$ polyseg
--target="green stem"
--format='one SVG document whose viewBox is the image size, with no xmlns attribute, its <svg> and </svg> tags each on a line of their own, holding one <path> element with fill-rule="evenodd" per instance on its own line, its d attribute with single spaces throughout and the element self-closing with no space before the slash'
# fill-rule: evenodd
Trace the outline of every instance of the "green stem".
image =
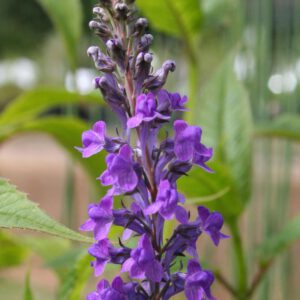
<svg viewBox="0 0 300 300">
<path fill-rule="evenodd" d="M 244 300 L 246 299 L 247 289 L 247 269 L 245 255 L 241 238 L 240 233 L 237 222 L 237 220 L 233 220 L 229 225 L 230 227 L 232 238 L 234 256 L 235 268 L 235 277 L 236 283 L 237 299 L 240 300 Z"/>
</svg>

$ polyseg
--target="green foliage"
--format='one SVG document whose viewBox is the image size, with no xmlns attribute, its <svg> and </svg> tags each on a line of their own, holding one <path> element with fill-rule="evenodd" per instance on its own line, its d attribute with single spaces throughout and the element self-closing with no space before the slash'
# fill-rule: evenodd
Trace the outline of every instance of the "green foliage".
<svg viewBox="0 0 300 300">
<path fill-rule="evenodd" d="M 237 80 L 233 71 L 233 62 L 231 55 L 224 62 L 213 78 L 209 82 L 200 98 L 201 104 L 194 108 L 195 112 L 193 122 L 201 126 L 203 130 L 203 140 L 206 145 L 212 146 L 215 150 L 214 160 L 223 164 L 222 168 L 216 170 L 216 173 L 211 177 L 211 181 L 222 182 L 226 178 L 233 181 L 231 185 L 227 183 L 222 188 L 230 185 L 231 191 L 222 198 L 227 200 L 213 202 L 214 207 L 224 213 L 225 217 L 239 214 L 244 206 L 250 198 L 251 158 L 251 142 L 252 126 L 251 111 L 249 105 L 247 94 L 241 83 Z M 196 194 L 198 188 L 203 190 L 201 183 L 201 178 L 194 188 Z M 228 172 L 225 176 L 221 172 Z M 200 196 L 203 193 L 199 191 Z"/>
<path fill-rule="evenodd" d="M 280 138 L 289 139 L 297 141 L 300 141 L 300 119 L 299 115 L 287 114 L 285 114 L 280 116 L 273 121 L 268 123 L 261 126 L 256 129 L 255 134 L 257 137 L 261 137 Z"/>
<path fill-rule="evenodd" d="M 24 261 L 27 257 L 28 252 L 26 248 L 22 243 L 14 237 L 2 231 L 0 231 L 0 269 L 19 265 L 24 262 Z"/>
<path fill-rule="evenodd" d="M 30 285 L 30 272 L 27 272 L 25 280 L 25 284 L 23 300 L 34 300 L 34 298 Z"/>
<path fill-rule="evenodd" d="M 193 168 L 189 175 L 179 180 L 178 185 L 179 190 L 185 194 L 188 199 L 188 203 L 192 203 L 198 205 L 204 205 L 214 210 L 220 210 L 227 218 L 238 215 L 242 210 L 242 206 L 239 197 L 240 196 L 238 192 L 237 187 L 226 165 L 214 161 L 210 166 L 215 172 L 214 174 L 208 173 L 197 167 Z M 212 202 L 209 198 L 206 200 L 209 195 L 215 195 L 220 196 Z"/>
<path fill-rule="evenodd" d="M 80 254 L 74 266 L 67 275 L 65 279 L 63 280 L 63 284 L 59 292 L 59 300 L 76 300 L 81 299 L 81 295 L 86 284 L 92 272 L 92 268 L 90 266 L 91 256 L 87 254 Z"/>
<path fill-rule="evenodd" d="M 277 256 L 287 249 L 296 241 L 300 239 L 300 215 L 287 224 L 280 232 L 270 237 L 261 243 L 258 248 L 257 253 L 259 261 L 263 264 L 267 264 Z"/>
<path fill-rule="evenodd" d="M 11 102 L 0 115 L 0 126 L 10 126 L 19 124 L 37 117 L 51 109 L 63 106 L 70 105 L 79 105 L 96 104 L 101 105 L 101 98 L 96 96 L 90 95 L 81 95 L 77 93 L 67 92 L 66 90 L 54 88 L 39 88 L 24 93 Z"/>
<path fill-rule="evenodd" d="M 145 15 L 150 21 L 152 26 L 156 29 L 165 33 L 178 37 L 185 38 L 183 39 L 189 38 L 198 33 L 201 24 L 202 16 L 200 1 L 194 0 L 187 0 L 183 1 L 179 0 L 164 0 L 160 1 L 144 0 L 137 0 L 137 5 L 141 10 L 143 15 Z"/>
<path fill-rule="evenodd" d="M 70 65 L 72 69 L 75 69 L 77 64 L 77 48 L 80 43 L 82 15 L 81 4 L 80 0 L 37 0 L 42 6 L 47 13 L 50 18 L 60 34 L 62 38 L 65 45 L 66 51 L 68 55 Z"/>
<path fill-rule="evenodd" d="M 40 210 L 36 204 L 27 199 L 26 195 L 20 192 L 12 185 L 7 182 L 8 181 L 0 177 L 0 228 L 17 228 L 35 230 L 54 235 L 63 238 L 77 241 L 90 243 L 92 240 L 62 225 L 47 215 L 41 210 Z"/>
</svg>

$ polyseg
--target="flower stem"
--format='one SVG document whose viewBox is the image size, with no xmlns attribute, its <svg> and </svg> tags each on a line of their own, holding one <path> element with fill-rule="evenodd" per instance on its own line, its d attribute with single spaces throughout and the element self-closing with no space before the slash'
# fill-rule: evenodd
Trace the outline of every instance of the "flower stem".
<svg viewBox="0 0 300 300">
<path fill-rule="evenodd" d="M 233 250 L 234 254 L 235 270 L 236 289 L 237 293 L 236 299 L 240 300 L 244 300 L 246 299 L 247 289 L 247 269 L 245 255 L 241 238 L 240 233 L 236 219 L 235 219 L 229 223 L 230 228 L 232 236 Z"/>
</svg>

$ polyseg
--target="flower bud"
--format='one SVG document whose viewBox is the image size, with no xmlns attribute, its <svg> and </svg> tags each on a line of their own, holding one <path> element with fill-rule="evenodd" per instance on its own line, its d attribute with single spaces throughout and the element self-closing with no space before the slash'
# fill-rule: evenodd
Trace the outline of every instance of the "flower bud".
<svg viewBox="0 0 300 300">
<path fill-rule="evenodd" d="M 107 25 L 94 20 L 93 20 L 89 22 L 89 25 L 90 29 L 94 30 L 96 34 L 97 35 L 105 41 L 111 37 L 111 31 L 109 27 Z"/>
<path fill-rule="evenodd" d="M 115 6 L 116 18 L 119 19 L 125 20 L 127 17 L 127 15 L 129 11 L 128 6 L 124 3 L 117 3 Z"/>
<path fill-rule="evenodd" d="M 100 5 L 104 7 L 107 7 L 108 8 L 112 6 L 112 1 L 110 0 L 99 0 Z"/>
<path fill-rule="evenodd" d="M 98 47 L 96 46 L 92 46 L 88 48 L 87 52 L 88 56 L 92 57 L 94 61 L 95 65 L 95 66 L 99 71 L 111 73 L 112 72 L 115 70 L 116 65 L 111 59 L 111 58 L 102 53 Z"/>
<path fill-rule="evenodd" d="M 111 39 L 106 42 L 106 46 L 108 50 L 111 54 L 113 58 L 117 63 L 124 71 L 125 67 L 125 51 L 119 39 Z"/>
<path fill-rule="evenodd" d="M 142 36 L 139 43 L 138 42 L 137 51 L 140 52 L 147 52 L 149 49 L 151 45 L 153 40 L 153 36 L 150 34 L 146 34 Z"/>
<path fill-rule="evenodd" d="M 148 26 L 148 20 L 145 18 L 139 18 L 136 22 L 134 26 L 134 34 L 137 35 L 141 35 Z"/>
</svg>

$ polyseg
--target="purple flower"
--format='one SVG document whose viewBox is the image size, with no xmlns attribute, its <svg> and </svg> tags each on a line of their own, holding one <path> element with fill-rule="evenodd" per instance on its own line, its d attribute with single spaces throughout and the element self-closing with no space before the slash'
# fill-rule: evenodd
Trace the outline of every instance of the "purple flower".
<svg viewBox="0 0 300 300">
<path fill-rule="evenodd" d="M 213 242 L 216 246 L 219 244 L 220 239 L 228 238 L 229 236 L 226 235 L 220 232 L 224 222 L 222 215 L 218 212 L 214 212 L 210 213 L 209 209 L 206 208 L 202 206 L 198 206 L 198 217 L 197 221 L 200 223 L 200 227 L 204 229 L 202 230 L 207 233 L 211 238 Z"/>
<path fill-rule="evenodd" d="M 175 145 L 174 150 L 178 160 L 185 162 L 190 161 L 199 166 L 209 172 L 213 172 L 210 168 L 205 165 L 206 162 L 211 159 L 213 152 L 212 148 L 208 148 L 200 143 L 202 131 L 200 127 L 194 126 L 189 126 L 185 121 L 181 120 L 174 121 L 175 137 Z"/>
<path fill-rule="evenodd" d="M 136 289 L 137 284 L 132 282 L 128 283 L 124 283 L 121 277 L 117 275 L 112 282 L 111 287 L 108 281 L 104 279 L 99 282 L 97 287 L 97 291 L 91 293 L 87 296 L 87 300 L 128 300 L 135 299 L 140 300 L 145 299 L 147 298 L 142 297 L 142 295 L 137 292 Z"/>
<path fill-rule="evenodd" d="M 84 131 L 82 135 L 82 140 L 83 148 L 78 147 L 74 147 L 81 152 L 83 157 L 86 158 L 98 153 L 104 148 L 106 136 L 106 126 L 105 122 L 101 121 L 99 121 L 94 124 L 92 129 L 90 130 Z"/>
<path fill-rule="evenodd" d="M 130 255 L 130 251 L 132 251 L 128 248 L 116 248 L 112 246 L 108 239 L 104 239 L 93 245 L 89 248 L 89 251 L 90 255 L 91 255 L 97 259 L 91 263 L 94 269 L 95 276 L 99 276 L 102 274 L 107 263 L 120 264 L 124 263 L 124 261 L 128 259 Z"/>
<path fill-rule="evenodd" d="M 165 220 L 169 220 L 173 218 L 175 213 L 179 222 L 184 223 L 188 222 L 188 215 L 184 208 L 178 205 L 179 202 L 182 203 L 185 201 L 183 195 L 179 194 L 175 188 L 173 188 L 168 180 L 164 180 L 159 183 L 157 198 L 155 202 L 149 206 L 144 210 L 145 215 L 154 214 L 158 212 Z"/>
<path fill-rule="evenodd" d="M 96 240 L 98 241 L 106 238 L 109 232 L 111 226 L 113 222 L 113 215 L 112 211 L 113 205 L 113 198 L 110 196 L 105 196 L 98 205 L 96 204 L 90 204 L 88 211 L 89 219 L 79 228 L 83 231 L 94 231 L 94 235 Z"/>
<path fill-rule="evenodd" d="M 122 272 L 128 272 L 132 278 L 143 279 L 146 277 L 149 280 L 153 282 L 160 282 L 163 275 L 163 271 L 162 266 L 159 262 L 155 257 L 155 253 L 152 245 L 150 240 L 145 233 L 140 239 L 137 247 L 131 251 L 131 257 L 125 261 L 122 267 Z"/>
<path fill-rule="evenodd" d="M 157 105 L 156 101 L 155 96 L 152 92 L 147 94 L 142 94 L 137 97 L 137 100 L 135 112 L 135 116 L 134 116 L 128 120 L 127 125 L 129 128 L 133 128 L 137 127 L 143 122 L 150 122 L 156 119 L 165 120 L 169 119 L 169 116 L 165 116 L 157 112 Z"/>
<path fill-rule="evenodd" d="M 132 192 L 136 187 L 138 183 L 138 177 L 134 169 L 133 153 L 130 147 L 127 144 L 121 147 L 118 154 L 110 154 L 106 157 L 107 169 L 103 172 L 99 178 L 101 182 L 104 186 L 112 185 L 114 187 L 108 192 L 111 194 L 118 195 L 124 193 Z"/>
<path fill-rule="evenodd" d="M 203 270 L 197 260 L 189 260 L 187 268 L 187 275 L 185 281 L 185 286 L 184 288 L 185 294 L 188 300 L 216 300 L 211 294 L 210 288 L 214 280 L 214 275 L 209 271 Z"/>
<path fill-rule="evenodd" d="M 185 105 L 187 101 L 187 97 L 185 96 L 181 97 L 179 93 L 173 93 L 169 95 L 171 96 L 170 97 L 171 107 L 173 110 L 185 111 L 187 109 L 183 106 Z"/>
</svg>

